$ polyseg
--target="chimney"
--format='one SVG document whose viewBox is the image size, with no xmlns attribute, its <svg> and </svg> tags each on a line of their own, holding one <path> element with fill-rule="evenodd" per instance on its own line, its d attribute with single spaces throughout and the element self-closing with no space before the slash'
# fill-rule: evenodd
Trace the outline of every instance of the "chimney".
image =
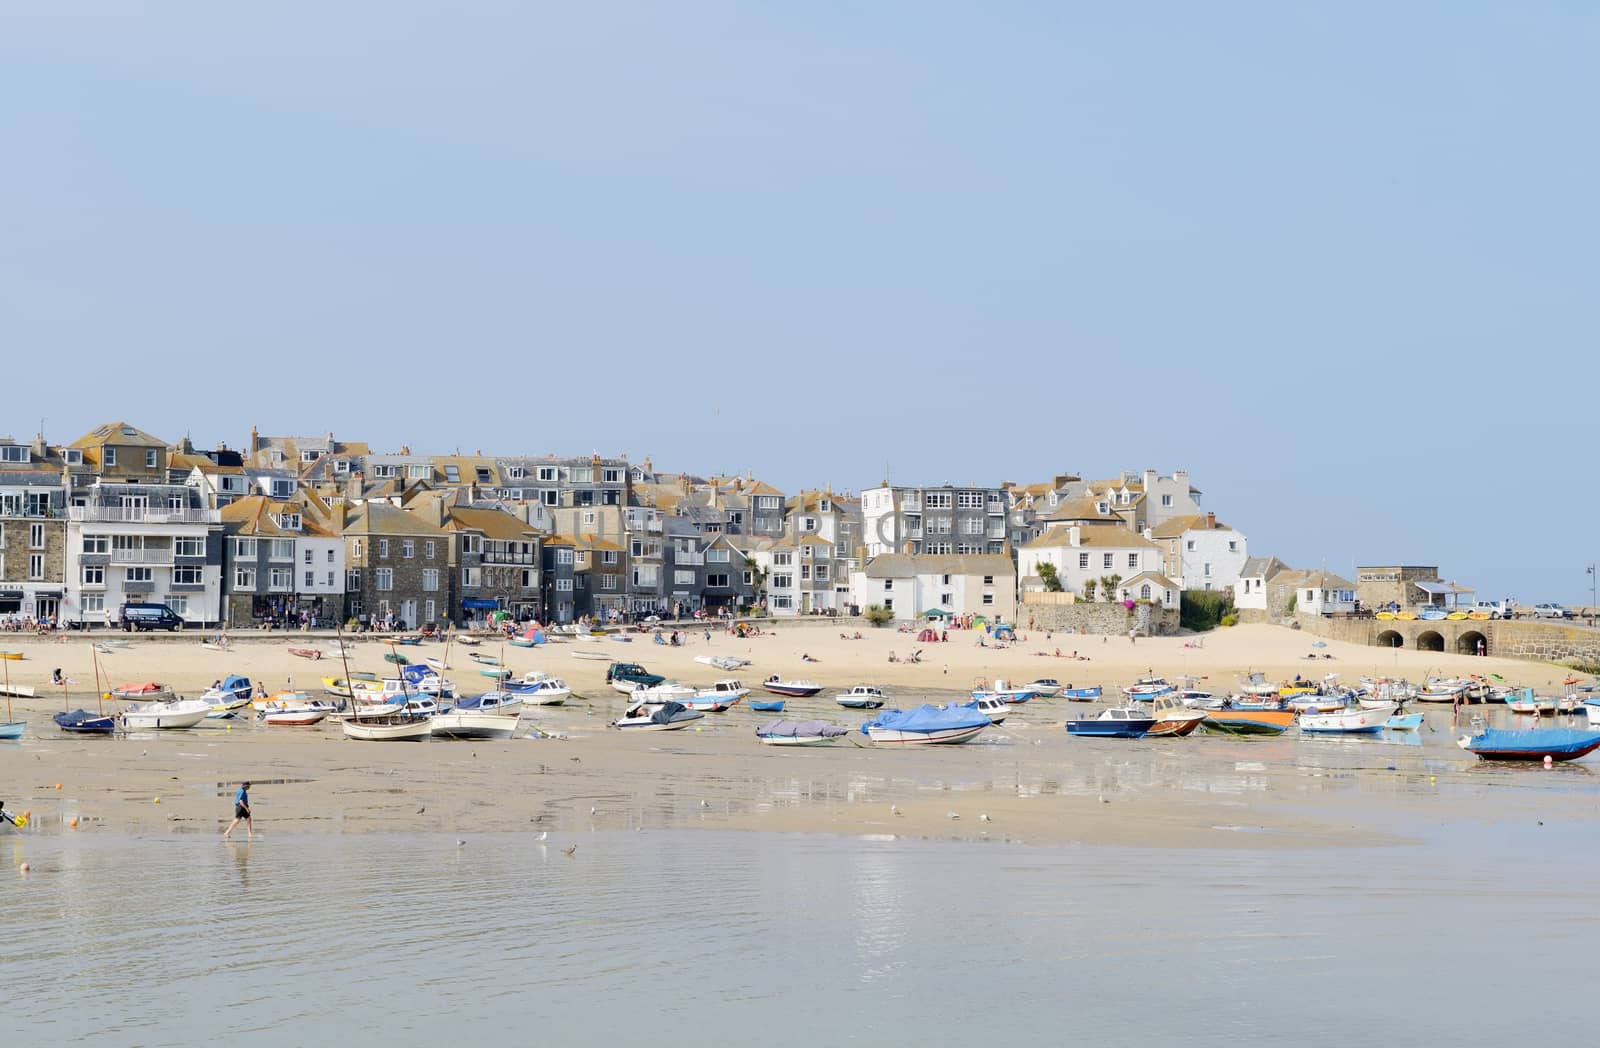
<svg viewBox="0 0 1600 1048">
<path fill-rule="evenodd" d="M 249 453 L 253 455 L 258 450 L 259 436 L 257 427 L 253 425 L 251 432 L 249 448 Z"/>
<path fill-rule="evenodd" d="M 363 494 L 363 473 L 359 471 L 351 471 L 348 476 L 345 483 L 345 498 L 352 500 L 359 500 Z"/>
<path fill-rule="evenodd" d="M 404 456 L 408 456 L 412 454 L 409 445 L 402 445 L 400 450 L 400 454 Z"/>
<path fill-rule="evenodd" d="M 348 504 L 340 498 L 330 507 L 333 527 L 337 531 L 342 533 L 348 522 Z"/>
<path fill-rule="evenodd" d="M 1069 542 L 1072 547 L 1079 547 L 1081 544 L 1081 527 L 1078 525 L 1071 525 L 1068 530 Z"/>
<path fill-rule="evenodd" d="M 1216 516 L 1214 512 L 1208 512 L 1206 515 L 1206 525 L 1207 529 L 1215 530 L 1216 526 Z"/>
</svg>

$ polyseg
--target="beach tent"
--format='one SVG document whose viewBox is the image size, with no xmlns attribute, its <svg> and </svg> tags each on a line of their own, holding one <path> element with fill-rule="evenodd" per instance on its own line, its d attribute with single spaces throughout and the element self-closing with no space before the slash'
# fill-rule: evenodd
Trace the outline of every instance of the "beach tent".
<svg viewBox="0 0 1600 1048">
<path fill-rule="evenodd" d="M 1005 625 L 1001 625 L 994 628 L 993 633 L 994 639 L 999 640 L 1013 641 L 1016 639 L 1014 630 L 1011 626 Z"/>
<path fill-rule="evenodd" d="M 953 613 L 940 608 L 930 608 L 923 613 L 926 618 L 943 618 L 952 616 Z"/>
<path fill-rule="evenodd" d="M 925 628 L 919 632 L 917 639 L 920 642 L 938 642 L 940 639 L 938 631 L 931 628 Z"/>
</svg>

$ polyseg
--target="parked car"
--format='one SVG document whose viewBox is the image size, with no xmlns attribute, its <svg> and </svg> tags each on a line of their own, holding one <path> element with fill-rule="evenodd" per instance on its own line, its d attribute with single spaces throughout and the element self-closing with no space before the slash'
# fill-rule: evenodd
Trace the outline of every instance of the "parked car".
<svg viewBox="0 0 1600 1048">
<path fill-rule="evenodd" d="M 1497 601 L 1476 601 L 1468 610 L 1468 611 L 1486 614 L 1492 619 L 1508 619 L 1512 618 L 1515 605 L 1513 601 L 1508 599 Z"/>
<path fill-rule="evenodd" d="M 1572 618 L 1572 612 L 1558 603 L 1548 602 L 1536 604 L 1533 609 L 1533 615 L 1537 618 L 1549 618 L 1568 619 Z"/>
</svg>

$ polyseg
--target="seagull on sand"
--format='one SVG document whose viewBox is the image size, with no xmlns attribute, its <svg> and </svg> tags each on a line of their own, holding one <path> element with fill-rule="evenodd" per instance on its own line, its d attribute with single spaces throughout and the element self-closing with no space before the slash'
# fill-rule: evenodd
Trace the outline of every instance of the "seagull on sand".
<svg viewBox="0 0 1600 1048">
<path fill-rule="evenodd" d="M 577 849 L 577 844 L 570 845 L 570 847 L 563 849 L 563 853 L 569 858 L 574 855 Z"/>
</svg>

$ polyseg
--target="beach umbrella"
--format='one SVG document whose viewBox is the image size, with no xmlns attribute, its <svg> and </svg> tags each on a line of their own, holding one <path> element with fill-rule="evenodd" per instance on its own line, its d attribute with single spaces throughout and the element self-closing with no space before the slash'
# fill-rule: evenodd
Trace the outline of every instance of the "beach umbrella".
<svg viewBox="0 0 1600 1048">
<path fill-rule="evenodd" d="M 1323 648 L 1327 647 L 1326 641 L 1318 640 L 1312 644 L 1313 647 L 1318 648 Z"/>
</svg>

